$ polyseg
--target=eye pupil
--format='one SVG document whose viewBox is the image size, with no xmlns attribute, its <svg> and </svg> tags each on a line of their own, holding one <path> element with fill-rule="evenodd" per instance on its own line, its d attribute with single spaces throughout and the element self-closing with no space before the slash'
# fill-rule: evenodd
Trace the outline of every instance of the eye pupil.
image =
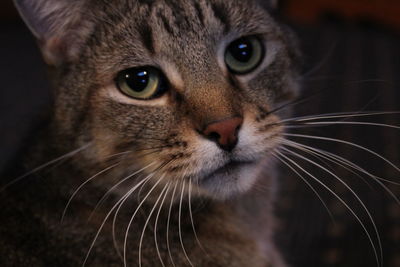
<svg viewBox="0 0 400 267">
<path fill-rule="evenodd" d="M 249 62 L 252 57 L 253 52 L 253 48 L 250 42 L 246 40 L 239 40 L 231 44 L 230 50 L 232 54 L 233 57 L 237 60 L 241 62 Z"/>
<path fill-rule="evenodd" d="M 137 71 L 129 73 L 126 74 L 125 77 L 126 82 L 128 86 L 132 89 L 137 92 L 141 92 L 145 90 L 146 89 L 149 82 L 149 76 L 147 71 L 143 70 L 137 70 Z"/>
</svg>

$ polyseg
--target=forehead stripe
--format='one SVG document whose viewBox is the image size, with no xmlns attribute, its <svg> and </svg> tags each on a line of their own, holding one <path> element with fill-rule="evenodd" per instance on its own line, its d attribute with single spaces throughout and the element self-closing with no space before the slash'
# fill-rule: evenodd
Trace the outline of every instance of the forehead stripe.
<svg viewBox="0 0 400 267">
<path fill-rule="evenodd" d="M 194 0 L 193 3 L 194 7 L 196 11 L 196 13 L 200 21 L 203 26 L 205 25 L 205 21 L 203 12 L 200 5 L 197 0 Z"/>
<path fill-rule="evenodd" d="M 155 2 L 155 0 L 139 0 L 137 1 L 141 4 L 145 4 L 149 6 L 150 8 Z"/>
<path fill-rule="evenodd" d="M 165 16 L 165 15 L 160 12 L 159 13 L 158 15 L 160 19 L 161 17 L 161 20 L 165 29 L 170 35 L 174 35 L 174 30 L 169 23 L 169 22 Z"/>
<path fill-rule="evenodd" d="M 211 7 L 215 17 L 216 18 L 223 24 L 225 33 L 230 31 L 231 26 L 229 20 L 229 19 L 225 11 L 224 7 L 219 4 L 215 3 L 211 3 Z"/>
<path fill-rule="evenodd" d="M 139 27 L 138 28 L 139 33 L 142 41 L 145 47 L 148 49 L 151 54 L 155 54 L 155 50 L 153 40 L 153 31 L 152 29 L 148 23 L 143 21 Z"/>
</svg>

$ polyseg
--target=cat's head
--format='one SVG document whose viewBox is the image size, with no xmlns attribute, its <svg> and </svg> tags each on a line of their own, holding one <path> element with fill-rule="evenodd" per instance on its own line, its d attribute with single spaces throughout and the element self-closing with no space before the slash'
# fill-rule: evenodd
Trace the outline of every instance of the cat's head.
<svg viewBox="0 0 400 267">
<path fill-rule="evenodd" d="M 267 5 L 255 0 L 112 0 L 16 0 L 16 6 L 39 41 L 45 59 L 54 72 L 55 98 L 54 123 L 59 143 L 65 143 L 64 151 L 90 143 L 80 162 L 82 168 L 103 166 L 111 156 L 120 153 L 119 175 L 115 175 L 105 184 L 114 183 L 140 169 L 139 180 L 149 176 L 152 182 L 171 183 L 184 181 L 189 182 L 203 194 L 219 198 L 223 198 L 248 190 L 255 182 L 271 151 L 277 147 L 284 128 L 277 122 L 281 119 L 273 110 L 296 94 L 296 69 L 293 63 L 296 53 L 288 33 L 267 12 L 273 1 L 266 1 Z"/>
</svg>

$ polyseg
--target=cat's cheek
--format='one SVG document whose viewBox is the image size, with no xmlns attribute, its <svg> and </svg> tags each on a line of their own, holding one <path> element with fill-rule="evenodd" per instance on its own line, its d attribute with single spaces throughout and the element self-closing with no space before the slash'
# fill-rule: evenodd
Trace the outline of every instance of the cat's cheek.
<svg viewBox="0 0 400 267">
<path fill-rule="evenodd" d="M 269 153 L 280 145 L 279 138 L 281 138 L 284 130 L 282 126 L 275 124 L 280 120 L 277 116 L 269 115 L 264 118 L 255 111 L 251 110 L 251 111 L 246 112 L 244 123 L 239 133 L 239 141 L 234 154 L 234 160 L 241 161 L 257 161 L 269 155 Z"/>
<path fill-rule="evenodd" d="M 194 151 L 191 157 L 193 163 L 191 171 L 194 175 L 198 175 L 203 176 L 201 175 L 207 174 L 224 164 L 225 164 L 227 160 L 226 156 L 222 152 L 217 146 L 216 144 L 210 141 L 201 139 L 193 136 L 191 143 Z"/>
</svg>

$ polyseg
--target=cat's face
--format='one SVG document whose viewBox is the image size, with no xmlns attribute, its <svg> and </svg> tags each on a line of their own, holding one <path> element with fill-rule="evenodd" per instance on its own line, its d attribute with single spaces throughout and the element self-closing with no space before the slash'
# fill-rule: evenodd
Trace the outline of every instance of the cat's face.
<svg viewBox="0 0 400 267">
<path fill-rule="evenodd" d="M 118 166 L 120 177 L 113 176 L 111 184 L 142 168 L 141 179 L 150 174 L 153 180 L 162 182 L 181 181 L 190 182 L 204 194 L 219 198 L 224 198 L 249 189 L 254 183 L 269 157 L 268 153 L 278 145 L 283 129 L 279 124 L 273 125 L 280 119 L 276 113 L 269 113 L 296 91 L 296 73 L 291 61 L 293 52 L 287 39 L 278 25 L 256 1 L 188 0 L 162 0 L 150 1 L 128 0 L 94 1 L 79 6 L 79 14 L 68 27 L 70 39 L 63 37 L 50 41 L 59 53 L 69 54 L 63 63 L 56 65 L 55 124 L 62 138 L 72 138 L 75 146 L 80 146 L 88 142 L 91 144 L 80 161 L 81 167 L 100 166 L 116 153 L 127 152 Z M 68 43 L 67 47 L 58 45 L 59 39 Z"/>
</svg>

